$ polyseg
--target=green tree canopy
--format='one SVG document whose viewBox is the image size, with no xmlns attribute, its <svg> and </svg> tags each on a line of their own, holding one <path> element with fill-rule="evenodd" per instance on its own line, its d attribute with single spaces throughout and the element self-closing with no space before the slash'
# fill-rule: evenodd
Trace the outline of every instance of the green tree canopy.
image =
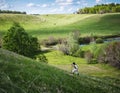
<svg viewBox="0 0 120 93">
<path fill-rule="evenodd" d="M 1 13 L 14 14 L 26 14 L 26 12 L 15 11 L 7 10 L 0 10 L 0 15 Z"/>
<path fill-rule="evenodd" d="M 14 23 L 12 27 L 11 27 L 3 38 L 3 43 L 2 47 L 5 49 L 12 51 L 25 56 L 31 57 L 40 49 L 38 41 L 38 39 L 34 37 L 29 36 L 25 31 L 24 28 L 19 25 L 19 23 Z"/>
<path fill-rule="evenodd" d="M 79 14 L 94 14 L 101 13 L 99 14 L 108 13 L 113 13 L 120 12 L 120 4 L 110 3 L 111 4 L 106 4 L 96 5 L 92 7 L 87 7 L 80 9 L 75 13 Z"/>
</svg>

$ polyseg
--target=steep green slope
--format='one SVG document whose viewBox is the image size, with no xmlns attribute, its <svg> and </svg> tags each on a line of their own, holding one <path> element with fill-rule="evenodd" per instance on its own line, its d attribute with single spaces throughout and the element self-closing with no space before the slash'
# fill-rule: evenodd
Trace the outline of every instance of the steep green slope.
<svg viewBox="0 0 120 93">
<path fill-rule="evenodd" d="M 82 34 L 83 35 L 90 35 L 91 33 L 95 34 L 99 35 L 98 34 L 102 35 L 109 34 L 118 34 L 120 30 L 120 25 L 119 27 L 120 21 L 120 13 L 117 13 L 113 14 L 84 14 L 80 15 L 74 14 L 52 15 L 36 15 L 38 16 L 32 15 L 19 15 L 5 14 L 1 14 L 0 17 L 0 33 L 4 33 L 12 24 L 15 21 L 19 22 L 25 29 L 26 30 L 32 35 L 36 36 L 40 38 L 45 38 L 52 35 L 52 36 L 57 37 L 62 37 L 67 36 L 67 35 L 69 32 L 79 30 Z"/>
<path fill-rule="evenodd" d="M 68 72 L 65 72 L 56 68 L 49 66 L 50 65 L 40 63 L 33 60 L 16 54 L 6 50 L 0 49 L 0 93 L 119 93 L 120 89 L 119 82 L 119 80 L 118 80 L 113 83 L 114 82 L 109 82 L 109 80 L 104 80 L 92 77 L 89 77 L 81 74 L 78 76 L 73 76 L 68 74 Z"/>
</svg>

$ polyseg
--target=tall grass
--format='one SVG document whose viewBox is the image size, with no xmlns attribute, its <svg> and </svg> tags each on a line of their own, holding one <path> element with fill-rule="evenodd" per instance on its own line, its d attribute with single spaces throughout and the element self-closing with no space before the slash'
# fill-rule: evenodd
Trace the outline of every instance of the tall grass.
<svg viewBox="0 0 120 93">
<path fill-rule="evenodd" d="M 101 77 L 117 78 L 119 78 L 120 72 L 120 70 L 117 69 L 113 67 L 108 65 L 109 64 L 87 64 L 86 60 L 83 58 L 74 57 L 66 55 L 65 55 L 62 53 L 58 51 L 49 51 L 45 53 L 45 57 L 46 56 L 48 60 L 48 64 L 52 65 L 58 68 L 62 69 L 66 71 L 71 72 L 72 68 L 71 69 L 71 64 L 74 62 L 76 62 L 79 67 L 79 72 L 82 73 L 86 74 L 87 75 Z M 92 45 L 87 45 L 84 47 L 82 47 L 82 50 L 87 51 L 87 50 L 91 50 L 91 52 L 94 46 L 91 44 Z M 100 46 L 102 45 L 97 45 Z"/>
<path fill-rule="evenodd" d="M 102 81 L 102 79 L 99 79 L 80 74 L 80 76 L 72 76 L 68 74 L 69 73 L 62 70 L 56 68 L 33 60 L 16 54 L 6 50 L 0 49 L 0 93 L 119 93 L 120 89 L 120 87 L 118 83 L 112 83 L 105 81 L 107 82 Z"/>
</svg>

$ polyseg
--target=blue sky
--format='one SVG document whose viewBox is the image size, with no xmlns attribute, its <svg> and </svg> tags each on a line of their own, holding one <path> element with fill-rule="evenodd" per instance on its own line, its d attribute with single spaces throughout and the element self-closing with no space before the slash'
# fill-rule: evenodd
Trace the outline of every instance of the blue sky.
<svg viewBox="0 0 120 93">
<path fill-rule="evenodd" d="M 0 9 L 3 10 L 10 10 L 21 11 L 25 11 L 29 14 L 57 14 L 68 13 L 72 13 L 79 9 L 80 8 L 86 7 L 93 6 L 97 4 L 106 3 L 120 3 L 120 0 L 0 0 Z"/>
</svg>

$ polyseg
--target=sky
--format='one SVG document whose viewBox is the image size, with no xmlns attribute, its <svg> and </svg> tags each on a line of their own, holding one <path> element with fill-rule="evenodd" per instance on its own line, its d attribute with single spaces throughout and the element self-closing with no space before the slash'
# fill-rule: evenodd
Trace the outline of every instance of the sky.
<svg viewBox="0 0 120 93">
<path fill-rule="evenodd" d="M 120 0 L 0 0 L 0 9 L 3 10 L 8 10 L 19 11 L 23 12 L 24 11 L 28 13 L 26 14 L 65 14 L 72 13 L 76 11 L 81 8 L 94 6 L 94 5 L 98 4 L 102 4 L 105 3 L 103 4 L 114 3 L 120 3 Z"/>
</svg>

